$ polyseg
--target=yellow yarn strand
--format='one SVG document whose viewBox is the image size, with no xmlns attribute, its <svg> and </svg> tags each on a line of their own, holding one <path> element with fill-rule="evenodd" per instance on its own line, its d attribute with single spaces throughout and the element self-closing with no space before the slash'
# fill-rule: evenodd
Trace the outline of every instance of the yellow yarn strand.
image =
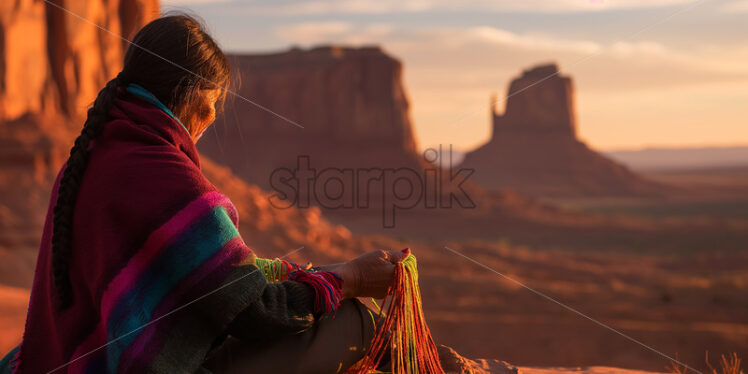
<svg viewBox="0 0 748 374">
<path fill-rule="evenodd" d="M 375 369 L 387 349 L 391 357 L 392 373 L 401 374 L 443 374 L 444 372 L 439 361 L 438 353 L 423 313 L 418 278 L 416 257 L 411 254 L 397 266 L 394 283 L 389 289 L 380 311 L 374 339 L 372 345 L 364 358 L 346 372 L 353 374 L 367 374 L 376 372 Z M 388 331 L 390 335 L 389 341 L 385 341 Z"/>
<path fill-rule="evenodd" d="M 277 259 L 274 260 L 261 258 L 256 258 L 255 264 L 260 270 L 266 278 L 269 283 L 274 283 L 283 280 L 287 279 L 288 275 L 288 270 L 281 260 Z"/>
</svg>

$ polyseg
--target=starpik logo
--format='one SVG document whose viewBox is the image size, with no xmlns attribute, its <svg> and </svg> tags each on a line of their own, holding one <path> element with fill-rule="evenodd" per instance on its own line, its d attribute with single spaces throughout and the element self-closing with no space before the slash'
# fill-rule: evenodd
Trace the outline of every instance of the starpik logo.
<svg viewBox="0 0 748 374">
<path fill-rule="evenodd" d="M 315 205 L 327 210 L 344 209 L 381 209 L 383 227 L 390 228 L 395 227 L 395 216 L 398 211 L 414 209 L 452 209 L 456 206 L 462 209 L 471 209 L 477 206 L 462 187 L 475 170 L 467 168 L 454 168 L 452 164 L 452 148 L 450 144 L 447 163 L 441 161 L 442 145 L 438 149 L 428 148 L 423 152 L 424 168 L 400 167 L 349 168 L 327 167 L 319 170 L 313 166 L 311 156 L 298 154 L 295 168 L 277 168 L 272 171 L 269 182 L 274 192 L 269 198 L 271 204 L 276 208 L 285 209 L 292 207 L 305 208 Z"/>
</svg>

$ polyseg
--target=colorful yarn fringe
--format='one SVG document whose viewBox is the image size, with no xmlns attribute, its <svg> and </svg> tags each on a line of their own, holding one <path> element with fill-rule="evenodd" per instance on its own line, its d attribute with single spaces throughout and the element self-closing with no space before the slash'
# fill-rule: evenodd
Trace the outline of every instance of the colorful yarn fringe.
<svg viewBox="0 0 748 374">
<path fill-rule="evenodd" d="M 374 371 L 388 349 L 391 356 L 391 373 L 402 374 L 445 374 L 441 366 L 437 350 L 424 316 L 422 309 L 420 291 L 418 283 L 417 264 L 416 258 L 411 254 L 396 267 L 395 280 L 388 290 L 379 314 L 378 322 L 372 344 L 364 358 L 346 372 L 348 374 L 368 374 Z"/>
<path fill-rule="evenodd" d="M 301 268 L 293 262 L 277 259 L 274 260 L 261 258 L 256 258 L 255 261 L 256 266 L 263 272 L 268 282 L 273 283 L 283 281 L 288 279 L 288 275 L 293 271 Z"/>
<path fill-rule="evenodd" d="M 302 270 L 298 270 L 289 274 L 289 279 L 295 281 L 305 283 L 313 287 L 316 295 L 314 309 L 316 314 L 321 315 L 325 315 L 334 314 L 340 304 L 342 297 L 342 278 L 333 272 L 323 271 L 313 273 Z"/>
<path fill-rule="evenodd" d="M 316 315 L 321 316 L 333 314 L 340 304 L 342 297 L 342 278 L 333 272 L 322 271 L 318 272 L 309 272 L 303 269 L 298 265 L 292 262 L 278 259 L 273 260 L 260 258 L 255 258 L 255 265 L 262 271 L 269 283 L 279 282 L 286 280 L 291 280 L 307 284 L 314 288 L 316 295 L 314 309 Z"/>
</svg>

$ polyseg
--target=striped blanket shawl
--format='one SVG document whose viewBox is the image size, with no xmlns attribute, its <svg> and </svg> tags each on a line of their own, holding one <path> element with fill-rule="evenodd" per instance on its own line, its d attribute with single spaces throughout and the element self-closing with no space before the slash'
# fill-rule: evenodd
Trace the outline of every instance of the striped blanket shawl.
<svg viewBox="0 0 748 374">
<path fill-rule="evenodd" d="M 237 211 L 229 199 L 218 191 L 201 173 L 199 155 L 192 140 L 180 125 L 158 108 L 135 97 L 125 95 L 116 101 L 111 113 L 112 118 L 93 145 L 90 160 L 79 191 L 73 222 L 73 252 L 70 262 L 70 277 L 73 289 L 73 306 L 61 311 L 56 308 L 51 249 L 52 215 L 56 194 L 52 194 L 41 243 L 23 340 L 12 364 L 16 373 L 191 373 L 199 370 L 206 353 L 225 336 L 227 327 L 242 310 L 259 298 L 267 284 L 265 276 L 255 266 L 255 256 L 239 236 Z M 59 177 L 52 191 L 57 191 Z"/>
</svg>

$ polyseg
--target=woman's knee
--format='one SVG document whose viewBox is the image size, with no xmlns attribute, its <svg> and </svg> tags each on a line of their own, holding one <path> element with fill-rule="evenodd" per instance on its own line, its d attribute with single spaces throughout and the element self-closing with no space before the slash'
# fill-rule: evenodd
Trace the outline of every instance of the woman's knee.
<svg viewBox="0 0 748 374">
<path fill-rule="evenodd" d="M 341 303 L 334 316 L 327 317 L 321 320 L 307 333 L 312 334 L 310 343 L 303 355 L 304 369 L 299 372 L 308 373 L 332 373 L 344 371 L 364 356 L 369 347 L 374 335 L 375 325 L 375 314 L 367 307 L 357 299 L 347 299 Z"/>
<path fill-rule="evenodd" d="M 374 336 L 376 315 L 373 311 L 357 299 L 348 299 L 343 301 L 333 316 L 325 317 L 319 320 L 310 328 L 298 334 L 275 340 L 268 346 L 247 345 L 231 337 L 222 348 L 219 354 L 214 355 L 210 369 L 216 373 L 253 372 L 262 372 L 269 369 L 277 373 L 303 373 L 307 374 L 343 372 L 364 356 Z"/>
</svg>

